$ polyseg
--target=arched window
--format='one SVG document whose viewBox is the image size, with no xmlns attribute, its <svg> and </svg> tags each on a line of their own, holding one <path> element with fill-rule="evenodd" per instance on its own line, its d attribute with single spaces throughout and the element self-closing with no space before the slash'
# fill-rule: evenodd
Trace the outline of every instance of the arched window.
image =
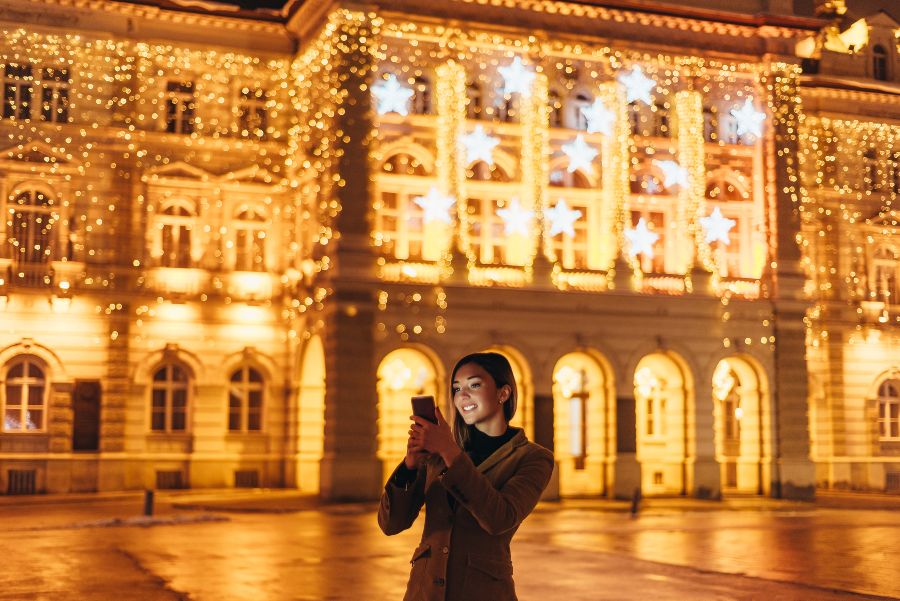
<svg viewBox="0 0 900 601">
<path fill-rule="evenodd" d="M 237 216 L 234 224 L 235 230 L 235 271 L 251 271 L 258 272 L 265 271 L 265 240 L 266 236 L 265 219 L 263 212 L 253 207 L 242 209 Z"/>
<path fill-rule="evenodd" d="M 873 47 L 873 78 L 882 81 L 886 81 L 889 79 L 888 64 L 888 54 L 884 46 L 878 44 Z"/>
<path fill-rule="evenodd" d="M 653 195 L 663 195 L 667 194 L 666 190 L 662 182 L 655 174 L 648 170 L 644 170 L 636 173 L 632 173 L 630 180 L 630 189 L 632 194 Z"/>
<path fill-rule="evenodd" d="M 191 266 L 191 233 L 194 222 L 194 215 L 185 207 L 178 205 L 170 205 L 164 209 L 159 218 L 162 231 L 162 249 L 161 266 L 168 267 L 186 268 Z"/>
<path fill-rule="evenodd" d="M 168 363 L 158 368 L 153 376 L 152 389 L 151 418 L 151 430 L 155 432 L 182 432 L 187 430 L 187 412 L 191 379 L 186 368 L 176 363 Z"/>
<path fill-rule="evenodd" d="M 740 398 L 738 393 L 739 381 L 737 374 L 730 367 L 727 361 L 721 361 L 713 374 L 713 392 L 715 397 L 721 404 L 721 412 L 724 454 L 730 456 L 738 454 L 741 435 L 741 419 L 743 415 Z"/>
<path fill-rule="evenodd" d="M 48 388 L 44 371 L 36 358 L 27 356 L 14 359 L 9 365 L 6 372 L 4 403 L 4 417 L 3 430 L 9 432 L 41 431 L 45 429 L 45 417 Z"/>
<path fill-rule="evenodd" d="M 891 379 L 883 382 L 878 389 L 878 417 L 879 439 L 883 441 L 895 441 L 900 440 L 900 380 L 896 379 Z"/>
<path fill-rule="evenodd" d="M 403 153 L 398 153 L 389 157 L 382 165 L 382 172 L 397 175 L 405 175 L 424 176 L 428 175 L 426 168 L 417 158 L 409 154 Z"/>
<path fill-rule="evenodd" d="M 482 87 L 476 82 L 472 81 L 467 84 L 467 118 L 480 120 L 484 118 L 484 103 Z"/>
<path fill-rule="evenodd" d="M 8 238 L 15 268 L 26 269 L 30 266 L 46 265 L 50 260 L 52 252 L 52 228 L 60 218 L 55 209 L 55 201 L 47 193 L 36 190 L 27 190 L 17 194 L 11 199 L 9 210 L 11 220 Z"/>
<path fill-rule="evenodd" d="M 417 76 L 414 80 L 412 105 L 414 114 L 426 115 L 432 113 L 432 84 L 430 78 L 424 76 Z"/>
<path fill-rule="evenodd" d="M 713 201 L 741 201 L 750 200 L 749 192 L 743 190 L 732 181 L 722 177 L 709 180 L 706 187 L 706 198 Z"/>
<path fill-rule="evenodd" d="M 259 371 L 248 366 L 244 366 L 232 373 L 229 386 L 229 399 L 228 430 L 232 432 L 247 432 L 260 431 L 262 427 L 262 413 L 264 393 L 264 380 Z"/>
<path fill-rule="evenodd" d="M 470 166 L 466 171 L 467 178 L 472 180 L 483 181 L 488 181 L 505 183 L 510 181 L 510 178 L 505 171 L 495 163 L 490 165 L 483 161 L 477 161 Z"/>
<path fill-rule="evenodd" d="M 569 173 L 568 169 L 560 167 L 560 168 L 550 170 L 549 181 L 550 186 L 583 189 L 591 188 L 591 184 L 588 178 L 580 169 Z"/>
</svg>

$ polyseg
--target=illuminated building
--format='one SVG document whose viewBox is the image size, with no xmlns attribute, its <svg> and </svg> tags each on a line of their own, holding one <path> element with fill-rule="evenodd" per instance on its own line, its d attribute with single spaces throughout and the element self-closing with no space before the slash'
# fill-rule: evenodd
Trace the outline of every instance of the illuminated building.
<svg viewBox="0 0 900 601">
<path fill-rule="evenodd" d="M 0 10 L 5 26 L 0 198 L 6 218 L 0 229 L 3 431 L 0 435 L 0 490 L 53 492 L 177 487 L 286 486 L 337 498 L 373 497 L 404 451 L 411 394 L 433 394 L 447 407 L 446 375 L 456 357 L 475 350 L 496 349 L 512 359 L 521 395 L 516 424 L 555 452 L 559 463 L 551 494 L 629 496 L 638 485 L 645 493 L 713 497 L 734 492 L 808 498 L 821 477 L 810 456 L 810 421 L 817 469 L 836 470 L 820 435 L 838 422 L 811 409 L 825 356 L 829 289 L 817 271 L 819 201 L 809 181 L 813 139 L 832 117 L 823 109 L 805 120 L 801 101 L 827 92 L 800 72 L 800 60 L 825 60 L 842 29 L 825 18 L 795 16 L 784 1 L 759 2 L 760 16 L 661 3 L 468 0 L 374 2 L 365 8 L 320 0 L 293 1 L 282 11 L 247 11 L 209 2 L 98 3 L 45 0 Z M 855 336 L 890 335 L 890 324 L 860 319 Z M 848 209 L 840 222 L 879 228 Z M 865 91 L 890 109 L 892 92 Z M 848 239 L 835 228 L 832 243 L 845 248 Z M 878 131 L 895 133 L 878 112 Z"/>
</svg>

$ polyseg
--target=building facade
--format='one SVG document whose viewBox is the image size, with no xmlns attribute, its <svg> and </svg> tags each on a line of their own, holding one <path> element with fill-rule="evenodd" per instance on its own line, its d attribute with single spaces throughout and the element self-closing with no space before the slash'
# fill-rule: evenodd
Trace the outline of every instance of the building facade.
<svg viewBox="0 0 900 601">
<path fill-rule="evenodd" d="M 329 498 L 372 498 L 404 453 L 410 395 L 433 394 L 448 410 L 447 376 L 457 356 L 493 349 L 511 359 L 520 389 L 516 424 L 558 457 L 551 496 L 689 495 L 712 498 L 735 493 L 810 498 L 816 485 L 885 490 L 900 471 L 891 461 L 898 423 L 896 321 L 892 308 L 897 271 L 892 202 L 897 192 L 897 25 L 884 13 L 863 21 L 869 37 L 862 45 L 832 2 L 807 18 L 774 1 L 743 14 L 702 7 L 616 3 L 440 1 L 424 7 L 402 0 L 360 6 L 317 0 L 290 3 L 281 11 L 245 11 L 215 3 L 44 2 L 8 2 L 0 10 L 4 78 L 0 194 L 5 220 L 0 223 L 0 391 L 4 420 L 0 440 L 0 492 L 17 493 L 192 487 L 293 487 Z M 833 110 L 848 98 L 853 115 Z"/>
</svg>

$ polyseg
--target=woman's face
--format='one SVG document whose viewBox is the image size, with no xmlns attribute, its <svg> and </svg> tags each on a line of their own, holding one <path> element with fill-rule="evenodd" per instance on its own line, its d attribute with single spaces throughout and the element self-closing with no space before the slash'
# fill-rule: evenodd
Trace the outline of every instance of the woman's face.
<svg viewBox="0 0 900 601">
<path fill-rule="evenodd" d="M 485 426 L 498 425 L 505 422 L 503 411 L 503 403 L 508 399 L 510 392 L 509 386 L 504 386 L 498 389 L 494 380 L 486 370 L 476 363 L 463 364 L 457 371 L 452 382 L 453 401 L 455 407 L 467 425 L 481 425 L 480 429 L 485 431 Z"/>
</svg>

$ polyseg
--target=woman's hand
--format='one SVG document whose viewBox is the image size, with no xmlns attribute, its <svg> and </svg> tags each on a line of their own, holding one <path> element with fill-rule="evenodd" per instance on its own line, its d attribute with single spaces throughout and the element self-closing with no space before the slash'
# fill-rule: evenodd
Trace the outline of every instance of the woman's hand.
<svg viewBox="0 0 900 601">
<path fill-rule="evenodd" d="M 437 454 L 441 456 L 448 468 L 461 451 L 454 438 L 449 425 L 443 417 L 440 409 L 436 405 L 435 412 L 437 420 L 436 424 L 418 416 L 409 416 L 415 423 L 411 426 L 410 435 L 410 443 L 417 449 L 422 449 L 429 453 Z"/>
<path fill-rule="evenodd" d="M 404 461 L 405 466 L 411 470 L 417 470 L 423 463 L 429 454 L 429 452 L 423 449 L 413 437 L 414 431 L 411 426 L 409 433 L 409 438 L 407 444 L 407 452 Z"/>
</svg>

